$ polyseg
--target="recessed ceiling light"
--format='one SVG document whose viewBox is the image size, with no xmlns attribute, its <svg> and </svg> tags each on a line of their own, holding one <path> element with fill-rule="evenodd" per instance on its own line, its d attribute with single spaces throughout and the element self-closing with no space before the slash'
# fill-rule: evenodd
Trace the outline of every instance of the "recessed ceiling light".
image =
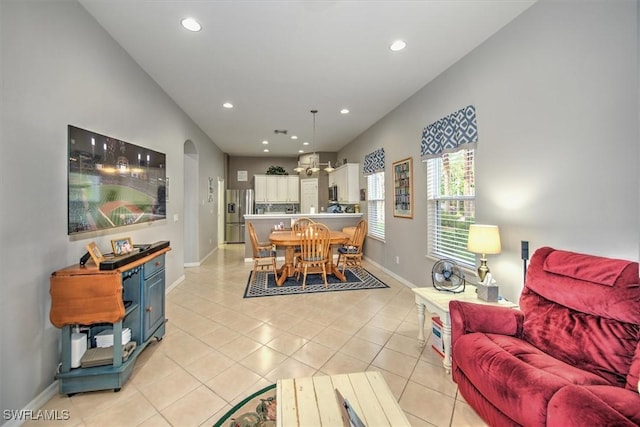
<svg viewBox="0 0 640 427">
<path fill-rule="evenodd" d="M 233 104 L 229 102 L 225 102 L 223 105 L 223 107 L 229 109 L 233 108 Z"/>
<path fill-rule="evenodd" d="M 300 149 L 299 151 L 298 149 L 298 153 L 304 153 L 304 150 Z"/>
<path fill-rule="evenodd" d="M 309 146 L 309 142 L 305 141 L 304 143 L 303 141 L 303 145 L 307 146 L 308 144 Z"/>
<path fill-rule="evenodd" d="M 268 140 L 264 140 L 263 139 L 262 144 L 265 145 L 269 144 L 269 141 Z"/>
<path fill-rule="evenodd" d="M 296 140 L 299 138 L 295 135 L 292 135 L 291 138 L 292 140 Z"/>
<path fill-rule="evenodd" d="M 403 50 L 406 46 L 406 42 L 405 42 L 402 40 L 395 40 L 390 46 L 390 50 L 394 51 L 398 51 Z"/>
<path fill-rule="evenodd" d="M 269 149 L 265 148 L 263 151 L 263 152 L 268 153 L 269 151 Z"/>
<path fill-rule="evenodd" d="M 340 110 L 340 113 L 343 114 L 349 114 L 350 112 L 350 110 L 346 108 L 344 108 Z"/>
<path fill-rule="evenodd" d="M 195 32 L 196 32 L 201 30 L 201 25 L 193 18 L 187 17 L 189 18 L 186 18 L 182 19 L 181 23 L 184 28 L 190 31 Z"/>
</svg>

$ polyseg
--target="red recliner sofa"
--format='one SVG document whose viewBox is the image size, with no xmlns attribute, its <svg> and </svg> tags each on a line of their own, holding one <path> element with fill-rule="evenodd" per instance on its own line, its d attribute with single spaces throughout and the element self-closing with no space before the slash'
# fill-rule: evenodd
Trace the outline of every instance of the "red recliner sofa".
<svg viewBox="0 0 640 427">
<path fill-rule="evenodd" d="M 637 262 L 599 257 L 546 248 L 537 249 L 531 260 L 520 302 L 520 310 L 516 309 L 452 301 L 450 305 L 452 328 L 452 375 L 463 397 L 490 426 L 640 426 L 640 397 L 638 389 L 640 370 L 640 287 Z"/>
</svg>

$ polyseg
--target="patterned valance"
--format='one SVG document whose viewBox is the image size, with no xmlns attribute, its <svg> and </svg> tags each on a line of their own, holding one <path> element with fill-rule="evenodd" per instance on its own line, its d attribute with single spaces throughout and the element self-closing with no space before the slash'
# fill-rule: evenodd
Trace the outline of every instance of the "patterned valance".
<svg viewBox="0 0 640 427">
<path fill-rule="evenodd" d="M 384 147 L 367 154 L 364 158 L 363 171 L 363 175 L 369 175 L 377 172 L 384 171 L 385 167 L 385 156 Z"/>
<path fill-rule="evenodd" d="M 445 152 L 454 152 L 464 148 L 474 148 L 478 138 L 475 106 L 469 105 L 425 127 L 422 134 L 421 147 L 421 158 L 424 160 L 431 158 L 438 157 Z"/>
</svg>

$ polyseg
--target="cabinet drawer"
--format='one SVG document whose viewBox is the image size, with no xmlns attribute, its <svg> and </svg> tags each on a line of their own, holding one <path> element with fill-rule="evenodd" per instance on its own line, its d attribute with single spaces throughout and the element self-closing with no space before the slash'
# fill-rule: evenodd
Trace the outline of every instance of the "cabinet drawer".
<svg viewBox="0 0 640 427">
<path fill-rule="evenodd" d="M 161 255 L 149 261 L 144 264 L 144 279 L 149 278 L 157 272 L 163 270 L 165 267 L 165 256 Z"/>
</svg>

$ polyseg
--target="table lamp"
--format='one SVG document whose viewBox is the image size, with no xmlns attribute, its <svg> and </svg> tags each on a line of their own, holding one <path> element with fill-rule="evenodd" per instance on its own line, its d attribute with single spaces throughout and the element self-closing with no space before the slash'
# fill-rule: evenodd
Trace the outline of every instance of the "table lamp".
<svg viewBox="0 0 640 427">
<path fill-rule="evenodd" d="M 483 282 L 487 274 L 490 271 L 487 264 L 486 254 L 499 254 L 501 251 L 501 246 L 498 226 L 494 225 L 490 225 L 472 224 L 469 229 L 467 248 L 470 252 L 481 254 L 481 264 L 478 269 L 478 278 Z"/>
</svg>

